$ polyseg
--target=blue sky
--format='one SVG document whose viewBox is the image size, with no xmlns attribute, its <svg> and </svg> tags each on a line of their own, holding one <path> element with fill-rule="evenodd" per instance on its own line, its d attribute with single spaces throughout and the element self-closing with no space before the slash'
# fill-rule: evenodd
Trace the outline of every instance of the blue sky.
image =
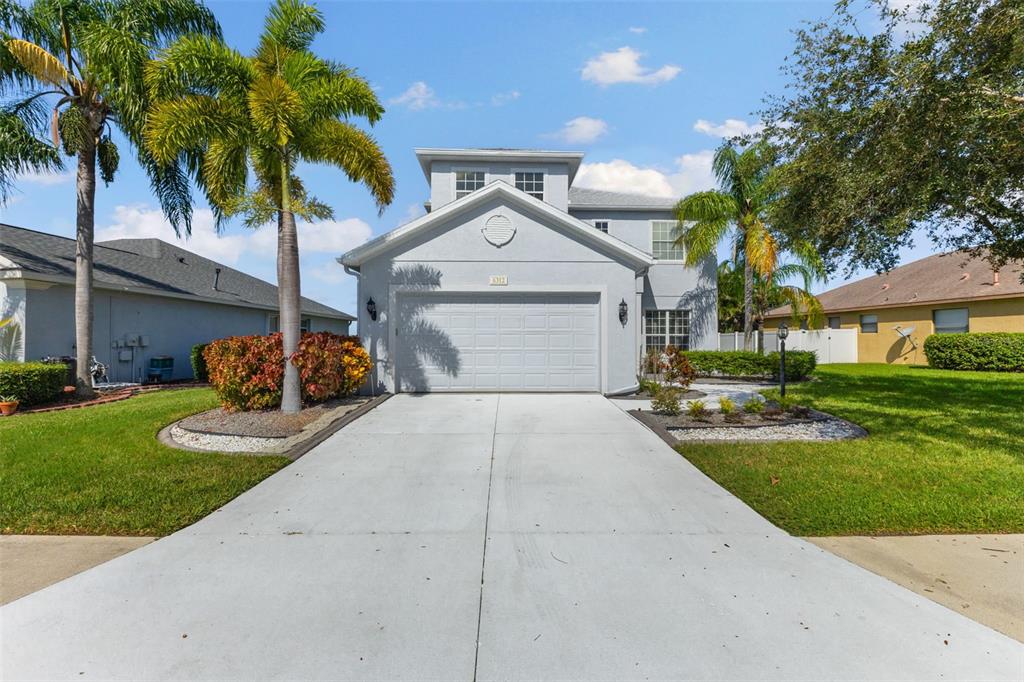
<svg viewBox="0 0 1024 682">
<path fill-rule="evenodd" d="M 394 167 L 398 187 L 393 204 L 379 217 L 367 192 L 332 169 L 311 167 L 300 171 L 312 193 L 335 208 L 334 222 L 300 226 L 304 295 L 350 312 L 354 309 L 355 284 L 333 260 L 338 254 L 421 213 L 429 189 L 412 152 L 418 146 L 553 148 L 587 152 L 576 183 L 602 188 L 676 195 L 711 187 L 710 156 L 723 137 L 753 127 L 764 95 L 782 88 L 779 66 L 792 49 L 792 30 L 802 21 L 828 16 L 833 6 L 827 2 L 528 3 L 319 2 L 329 28 L 314 46 L 320 55 L 354 66 L 373 85 L 388 111 L 373 131 Z M 97 190 L 97 239 L 149 235 L 175 242 L 175 234 L 163 221 L 144 176 L 126 152 L 116 182 Z M 185 248 L 274 282 L 274 229 L 249 230 L 237 223 L 217 236 L 201 200 L 192 239 L 178 242 Z M 21 178 L 15 199 L 0 211 L 1 221 L 66 236 L 73 236 L 75 193 L 71 174 Z M 257 2 L 212 2 L 229 42 L 245 53 L 255 46 L 267 5 Z M 904 253 L 910 259 L 930 253 L 931 245 L 920 239 L 917 248 Z M 842 281 L 838 276 L 818 290 Z"/>
</svg>

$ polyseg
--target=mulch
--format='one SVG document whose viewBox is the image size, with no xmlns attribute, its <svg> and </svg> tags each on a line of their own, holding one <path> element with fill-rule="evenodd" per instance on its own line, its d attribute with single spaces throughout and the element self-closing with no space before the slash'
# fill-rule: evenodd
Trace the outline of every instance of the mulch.
<svg viewBox="0 0 1024 682">
<path fill-rule="evenodd" d="M 336 408 L 346 405 L 359 405 L 366 402 L 367 398 L 353 397 L 345 397 L 331 400 L 304 408 L 297 414 L 284 414 L 277 408 L 265 410 L 232 412 L 220 407 L 190 416 L 178 422 L 178 426 L 189 431 L 226 435 L 261 437 L 270 438 L 285 438 L 296 435 L 307 426 Z"/>
<path fill-rule="evenodd" d="M 72 393 L 61 397 L 58 401 L 30 407 L 23 408 L 19 407 L 18 411 L 13 416 L 20 414 L 41 413 L 80 408 L 120 401 L 131 397 L 136 392 L 132 389 L 122 389 L 101 394 L 93 398 L 83 398 L 76 396 Z"/>
</svg>

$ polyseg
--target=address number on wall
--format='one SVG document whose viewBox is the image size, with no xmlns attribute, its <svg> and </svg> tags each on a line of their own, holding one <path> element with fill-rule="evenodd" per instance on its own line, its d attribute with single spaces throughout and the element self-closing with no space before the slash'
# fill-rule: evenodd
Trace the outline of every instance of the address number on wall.
<svg viewBox="0 0 1024 682">
<path fill-rule="evenodd" d="M 489 277 L 489 285 L 494 286 L 508 286 L 508 277 L 505 275 L 494 275 Z"/>
</svg>

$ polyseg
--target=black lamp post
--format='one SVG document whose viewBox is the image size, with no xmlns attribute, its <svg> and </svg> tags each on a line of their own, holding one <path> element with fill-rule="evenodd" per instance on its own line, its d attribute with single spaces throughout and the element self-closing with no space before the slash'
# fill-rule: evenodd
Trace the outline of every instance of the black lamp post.
<svg viewBox="0 0 1024 682">
<path fill-rule="evenodd" d="M 785 396 L 786 385 L 785 382 L 785 341 L 788 335 L 788 327 L 783 321 L 780 325 L 777 332 L 780 345 L 780 396 Z"/>
</svg>

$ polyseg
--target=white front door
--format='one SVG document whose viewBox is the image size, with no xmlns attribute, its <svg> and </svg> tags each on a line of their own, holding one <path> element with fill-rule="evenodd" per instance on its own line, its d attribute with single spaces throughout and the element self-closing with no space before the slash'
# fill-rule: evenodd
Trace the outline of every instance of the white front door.
<svg viewBox="0 0 1024 682">
<path fill-rule="evenodd" d="M 599 312 L 599 294 L 448 293 L 399 293 L 396 305 L 396 392 L 448 391 L 600 391 Z"/>
</svg>

